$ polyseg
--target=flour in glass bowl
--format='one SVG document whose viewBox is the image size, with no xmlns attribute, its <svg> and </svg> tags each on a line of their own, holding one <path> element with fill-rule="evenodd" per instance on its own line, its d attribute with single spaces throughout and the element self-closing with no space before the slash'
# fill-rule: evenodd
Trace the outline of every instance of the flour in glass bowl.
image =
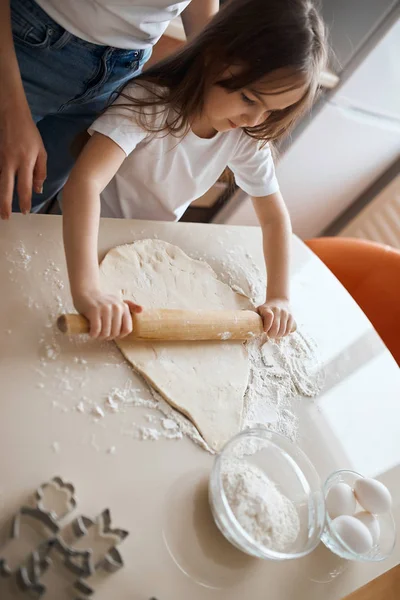
<svg viewBox="0 0 400 600">
<path fill-rule="evenodd" d="M 265 546 L 271 550 L 281 552 L 290 547 L 297 539 L 300 529 L 299 515 L 294 504 L 284 495 L 280 492 L 274 484 L 261 469 L 251 463 L 233 459 L 227 459 L 222 463 L 221 472 L 222 485 L 229 505 L 237 521 L 249 536 L 256 542 Z"/>
</svg>

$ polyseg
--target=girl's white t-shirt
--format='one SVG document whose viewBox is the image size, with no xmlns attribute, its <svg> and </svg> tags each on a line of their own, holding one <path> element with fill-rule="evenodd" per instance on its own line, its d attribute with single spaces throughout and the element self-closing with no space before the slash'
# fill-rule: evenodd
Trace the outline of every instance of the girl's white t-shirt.
<svg viewBox="0 0 400 600">
<path fill-rule="evenodd" d="M 190 204 L 209 190 L 216 182 L 227 166 L 232 170 L 237 185 L 251 196 L 258 197 L 269 195 L 279 190 L 270 149 L 267 145 L 261 148 L 259 143 L 238 128 L 227 132 L 220 132 L 210 139 L 200 138 L 191 131 L 179 138 L 166 132 L 150 133 L 140 125 L 133 109 L 118 105 L 129 101 L 120 97 L 115 104 L 96 120 L 90 128 L 89 133 L 99 132 L 113 140 L 125 153 L 127 157 L 116 174 L 101 195 L 102 217 L 109 217 L 172 221 L 179 220 Z M 145 108 L 147 122 L 158 124 L 168 116 L 157 108 Z M 124 94 L 141 96 L 145 93 L 142 87 L 132 84 L 124 90 Z"/>
<path fill-rule="evenodd" d="M 172 2 L 168 0 L 36 0 L 37 4 L 53 19 L 66 30 L 78 37 L 92 43 L 127 49 L 146 49 L 152 47 L 162 35 L 171 21 L 181 13 L 191 1 Z"/>
</svg>

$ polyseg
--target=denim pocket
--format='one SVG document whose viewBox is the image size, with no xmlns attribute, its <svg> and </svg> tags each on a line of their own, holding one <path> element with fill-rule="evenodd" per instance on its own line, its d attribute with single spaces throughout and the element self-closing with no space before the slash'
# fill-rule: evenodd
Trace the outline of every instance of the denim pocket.
<svg viewBox="0 0 400 600">
<path fill-rule="evenodd" d="M 27 8 L 17 2 L 11 2 L 11 20 L 13 36 L 15 42 L 23 44 L 30 47 L 39 49 L 49 47 L 54 30 L 54 28 L 48 23 L 42 22 L 35 16 L 31 14 Z"/>
</svg>

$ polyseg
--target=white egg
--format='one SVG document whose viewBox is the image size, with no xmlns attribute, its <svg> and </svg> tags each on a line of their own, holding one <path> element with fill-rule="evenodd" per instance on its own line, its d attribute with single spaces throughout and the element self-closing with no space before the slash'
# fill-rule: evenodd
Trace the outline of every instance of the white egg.
<svg viewBox="0 0 400 600">
<path fill-rule="evenodd" d="M 356 511 L 356 500 L 352 489 L 347 483 L 337 483 L 330 488 L 326 497 L 326 505 L 328 513 L 331 519 L 333 519 L 341 515 L 353 515 Z"/>
<path fill-rule="evenodd" d="M 391 509 L 392 501 L 391 495 L 388 489 L 380 482 L 374 479 L 364 478 L 358 478 L 354 485 L 354 493 L 359 504 L 368 512 L 376 514 L 381 514 L 387 512 Z"/>
<path fill-rule="evenodd" d="M 351 551 L 357 554 L 364 554 L 370 551 L 373 546 L 373 541 L 372 536 L 366 525 L 365 525 L 359 520 L 353 516 L 346 515 L 342 515 L 332 521 L 332 527 Z"/>
<path fill-rule="evenodd" d="M 378 542 L 380 534 L 380 527 L 378 519 L 372 514 L 366 511 L 362 511 L 355 514 L 355 518 L 359 520 L 367 527 L 371 534 L 374 545 Z"/>
</svg>

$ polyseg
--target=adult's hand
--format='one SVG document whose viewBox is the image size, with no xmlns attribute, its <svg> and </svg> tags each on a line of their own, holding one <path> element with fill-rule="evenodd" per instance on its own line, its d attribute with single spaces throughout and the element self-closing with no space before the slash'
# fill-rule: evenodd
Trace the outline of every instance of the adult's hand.
<svg viewBox="0 0 400 600">
<path fill-rule="evenodd" d="M 0 217 L 7 220 L 11 215 L 14 186 L 16 186 L 21 211 L 25 214 L 30 211 L 31 207 L 32 190 L 38 193 L 42 192 L 44 180 L 46 179 L 46 169 L 47 155 L 39 132 L 32 118 L 28 105 L 23 102 L 19 105 L 9 106 L 3 111 L 0 104 Z"/>
</svg>

